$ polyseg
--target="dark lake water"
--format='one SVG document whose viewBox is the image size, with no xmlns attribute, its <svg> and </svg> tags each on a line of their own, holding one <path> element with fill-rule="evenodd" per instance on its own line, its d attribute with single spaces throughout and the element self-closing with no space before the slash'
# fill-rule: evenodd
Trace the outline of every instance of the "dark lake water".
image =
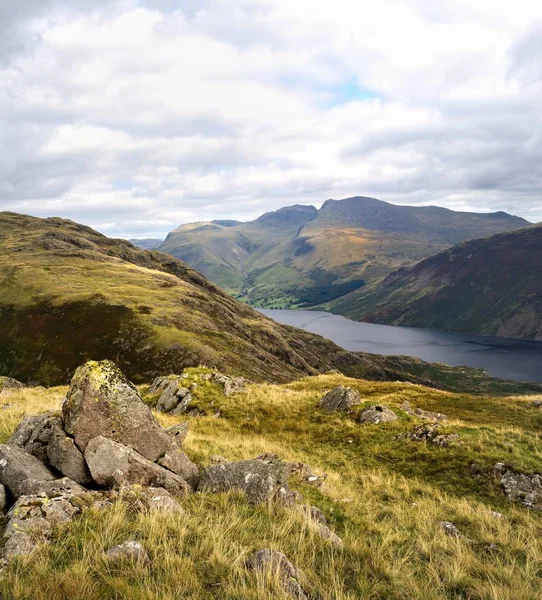
<svg viewBox="0 0 542 600">
<path fill-rule="evenodd" d="M 454 366 L 481 367 L 494 377 L 522 381 L 542 382 L 542 342 L 535 342 L 495 337 L 463 334 L 416 328 L 398 327 L 357 322 L 330 313 L 301 310 L 268 310 L 260 309 L 262 313 L 280 323 L 295 326 L 326 337 L 345 349 L 384 355 L 403 355 L 417 357 L 429 362 L 439 362 Z"/>
</svg>

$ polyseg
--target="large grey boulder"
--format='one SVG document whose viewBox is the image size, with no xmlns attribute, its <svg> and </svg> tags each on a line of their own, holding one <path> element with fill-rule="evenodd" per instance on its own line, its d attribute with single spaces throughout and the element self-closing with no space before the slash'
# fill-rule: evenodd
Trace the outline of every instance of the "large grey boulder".
<svg viewBox="0 0 542 600">
<path fill-rule="evenodd" d="M 362 424 L 377 424 L 395 421 L 398 419 L 397 415 L 387 407 L 380 405 L 375 405 L 362 410 L 358 417 L 358 422 Z"/>
<path fill-rule="evenodd" d="M 201 475 L 198 486 L 198 491 L 205 492 L 219 493 L 234 490 L 239 490 L 245 493 L 249 502 L 253 504 L 264 503 L 273 500 L 281 488 L 287 489 L 287 472 L 284 464 L 279 460 L 267 461 L 254 459 L 213 465 L 205 469 Z"/>
<path fill-rule="evenodd" d="M 337 387 L 328 392 L 319 402 L 319 406 L 327 412 L 349 412 L 352 406 L 360 403 L 360 397 L 358 392 L 350 388 L 342 386 L 337 386 Z"/>
<path fill-rule="evenodd" d="M 199 469 L 189 458 L 184 451 L 180 449 L 173 443 L 168 451 L 158 462 L 159 465 L 180 476 L 195 490 L 197 487 L 199 479 Z"/>
<path fill-rule="evenodd" d="M 51 472 L 38 458 L 29 454 L 19 447 L 14 445 L 0 445 L 0 483 L 7 487 L 11 493 L 16 499 L 25 494 L 29 485 L 36 485 L 42 482 L 52 481 L 56 479 L 56 475 Z"/>
<path fill-rule="evenodd" d="M 67 436 L 61 427 L 57 425 L 52 432 L 47 447 L 47 456 L 49 464 L 61 473 L 79 484 L 87 486 L 92 484 L 92 479 L 83 455 L 71 437 Z"/>
<path fill-rule="evenodd" d="M 245 564 L 247 569 L 263 575 L 267 574 L 272 577 L 278 575 L 281 587 L 290 597 L 296 600 L 307 600 L 309 598 L 301 586 L 299 582 L 301 575 L 299 571 L 287 558 L 282 552 L 267 548 L 263 548 L 252 553 L 248 558 Z"/>
<path fill-rule="evenodd" d="M 178 475 L 146 459 L 133 449 L 105 437 L 98 436 L 88 443 L 84 455 L 92 477 L 97 484 L 112 488 L 119 488 L 126 485 L 137 484 L 142 486 L 161 487 L 175 495 L 185 494 L 191 491 L 190 487 L 184 479 Z"/>
<path fill-rule="evenodd" d="M 99 436 L 106 437 L 132 448 L 147 459 L 153 461 L 164 455 L 170 444 L 169 437 L 156 421 L 150 410 L 144 403 L 136 388 L 127 380 L 119 369 L 110 361 L 90 361 L 78 368 L 72 380 L 71 385 L 62 408 L 65 431 L 73 437 L 78 448 L 84 452 L 90 440 Z"/>
</svg>

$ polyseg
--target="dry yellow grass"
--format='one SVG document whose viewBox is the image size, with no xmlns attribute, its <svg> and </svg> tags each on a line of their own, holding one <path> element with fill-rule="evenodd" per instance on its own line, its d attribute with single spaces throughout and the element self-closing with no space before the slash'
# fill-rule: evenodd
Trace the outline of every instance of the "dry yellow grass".
<svg viewBox="0 0 542 600">
<path fill-rule="evenodd" d="M 51 546 L 42 547 L 35 555 L 11 565 L 0 580 L 0 597 L 9 600 L 117 599 L 136 600 L 220 599 L 285 599 L 275 573 L 260 577 L 246 571 L 244 563 L 250 552 L 261 547 L 279 548 L 303 572 L 303 586 L 313 597 L 325 600 L 383 599 L 398 600 L 534 600 L 540 596 L 542 569 L 541 515 L 508 503 L 492 479 L 474 479 L 468 468 L 473 459 L 488 467 L 499 459 L 534 468 L 540 461 L 539 415 L 523 407 L 524 398 L 474 398 L 401 383 L 378 383 L 347 379 L 339 374 L 307 378 L 285 386 L 251 385 L 246 393 L 224 399 L 210 386 L 199 386 L 199 403 L 212 402 L 221 407 L 221 417 L 192 418 L 185 451 L 203 467 L 214 453 L 234 460 L 253 457 L 263 452 L 275 452 L 285 459 L 309 463 L 316 472 L 329 474 L 320 491 L 294 479 L 291 485 L 303 494 L 306 502 L 320 507 L 345 545 L 338 549 L 321 539 L 299 510 L 269 506 L 250 507 L 240 494 L 196 494 L 180 500 L 187 515 L 136 514 L 122 501 L 106 512 L 94 513 L 56 530 Z M 345 416 L 322 414 L 315 406 L 324 391 L 338 384 L 353 385 L 369 403 L 382 402 L 396 410 L 405 399 L 425 409 L 440 409 L 451 417 L 444 430 L 460 431 L 463 444 L 446 449 L 392 439 L 415 424 L 403 412 L 401 421 L 380 426 L 361 426 Z M 9 406 L 0 412 L 0 441 L 4 441 L 23 414 L 59 409 L 65 387 L 46 391 L 23 391 L 0 397 Z M 130 538 L 143 542 L 152 557 L 151 567 L 125 566 L 113 570 L 104 559 L 105 550 Z M 438 523 L 445 520 L 455 523 L 465 537 L 455 538 L 445 535 Z M 165 426 L 177 421 L 171 417 L 157 415 Z M 503 514 L 501 518 L 491 515 L 496 510 Z"/>
</svg>

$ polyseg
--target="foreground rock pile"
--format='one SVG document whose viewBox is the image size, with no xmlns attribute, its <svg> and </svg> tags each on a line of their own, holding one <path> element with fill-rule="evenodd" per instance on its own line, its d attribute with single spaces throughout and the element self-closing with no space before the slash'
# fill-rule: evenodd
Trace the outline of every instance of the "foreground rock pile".
<svg viewBox="0 0 542 600">
<path fill-rule="evenodd" d="M 181 448 L 188 431 L 185 422 L 165 430 L 158 423 L 136 389 L 110 361 L 87 362 L 76 371 L 63 404 L 61 414 L 49 413 L 24 418 L 6 444 L 0 445 L 0 509 L 8 509 L 2 554 L 4 559 L 31 552 L 37 544 L 47 541 L 55 524 L 72 520 L 88 508 L 106 508 L 120 495 L 137 494 L 141 510 L 159 509 L 174 512 L 183 511 L 174 498 L 197 492 L 217 493 L 238 490 L 253 504 L 275 502 L 288 506 L 295 505 L 303 500 L 287 486 L 290 472 L 302 470 L 301 463 L 284 463 L 274 455 L 265 455 L 256 459 L 234 462 L 222 460 L 201 472 Z M 341 540 L 323 523 L 317 523 L 316 530 L 321 537 L 339 546 Z M 304 475 L 316 483 L 324 480 L 305 466 Z M 112 553 L 112 557 L 131 552 L 133 546 L 126 546 Z M 157 382 L 157 389 L 166 391 L 172 382 L 170 378 L 167 384 Z M 320 511 L 314 507 L 308 507 L 307 516 Z M 179 390 L 178 382 L 174 380 L 176 394 Z"/>
</svg>

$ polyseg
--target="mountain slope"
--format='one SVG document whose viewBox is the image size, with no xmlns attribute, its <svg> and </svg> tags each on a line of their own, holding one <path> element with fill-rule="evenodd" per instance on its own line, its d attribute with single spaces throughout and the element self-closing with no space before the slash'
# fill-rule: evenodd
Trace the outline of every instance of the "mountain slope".
<svg viewBox="0 0 542 600">
<path fill-rule="evenodd" d="M 163 239 L 153 238 L 142 238 L 144 239 L 135 238 L 128 241 L 138 248 L 152 250 L 157 248 L 163 243 Z"/>
<path fill-rule="evenodd" d="M 528 221 L 502 213 L 486 214 L 460 213 L 437 207 L 417 207 L 397 206 L 371 198 L 356 197 L 339 201 L 329 200 L 318 210 L 311 206 L 286 207 L 247 223 L 217 221 L 184 225 L 170 233 L 160 249 L 181 259 L 200 271 L 225 290 L 253 305 L 270 307 L 303 305 L 307 306 L 333 300 L 386 275 L 398 267 L 409 265 L 467 239 L 525 227 Z"/>
<path fill-rule="evenodd" d="M 514 232 L 468 241 L 422 261 L 413 267 L 398 269 L 382 281 L 366 287 L 327 305 L 329 309 L 354 319 L 395 325 L 414 326 L 538 340 L 542 339 L 542 225 Z"/>
</svg>

